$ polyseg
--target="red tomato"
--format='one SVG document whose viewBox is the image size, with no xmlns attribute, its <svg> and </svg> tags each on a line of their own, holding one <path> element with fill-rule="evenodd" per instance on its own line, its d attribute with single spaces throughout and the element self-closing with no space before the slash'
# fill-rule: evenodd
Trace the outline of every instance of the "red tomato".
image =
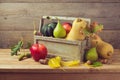
<svg viewBox="0 0 120 80">
<path fill-rule="evenodd" d="M 33 44 L 30 49 L 31 54 L 33 58 L 35 61 L 39 61 L 41 59 L 45 59 L 47 55 L 47 48 L 42 44 Z"/>
<path fill-rule="evenodd" d="M 66 31 L 67 35 L 69 33 L 72 27 L 72 24 L 67 22 L 66 22 L 62 24 L 64 25 L 63 26 Z"/>
</svg>

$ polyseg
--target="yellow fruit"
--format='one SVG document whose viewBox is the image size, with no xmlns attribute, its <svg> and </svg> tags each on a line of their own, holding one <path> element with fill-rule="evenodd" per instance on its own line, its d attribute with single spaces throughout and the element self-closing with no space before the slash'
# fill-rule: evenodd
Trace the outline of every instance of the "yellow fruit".
<svg viewBox="0 0 120 80">
<path fill-rule="evenodd" d="M 60 68 L 61 66 L 60 61 L 61 63 L 61 57 L 60 57 L 56 56 L 58 57 L 52 58 L 48 61 L 48 65 L 52 68 Z"/>
<path fill-rule="evenodd" d="M 61 62 L 62 66 L 72 67 L 73 66 L 77 66 L 81 63 L 80 62 L 79 60 L 75 60 L 71 61 L 65 61 L 67 62 L 63 61 Z"/>
<path fill-rule="evenodd" d="M 97 52 L 98 52 L 100 57 L 108 59 L 112 57 L 114 50 L 112 45 L 106 42 L 102 41 L 102 43 L 101 41 L 97 47 Z"/>
<path fill-rule="evenodd" d="M 90 36 L 91 40 L 90 38 L 91 43 L 91 47 L 95 47 L 98 46 L 98 42 L 102 41 L 102 40 L 98 35 L 94 34 Z"/>
<path fill-rule="evenodd" d="M 85 38 L 84 29 L 87 25 L 87 22 L 81 19 L 78 18 L 73 21 L 73 22 L 71 31 L 69 32 L 66 38 L 68 40 L 84 40 Z"/>
<path fill-rule="evenodd" d="M 97 35 L 93 35 L 91 38 L 91 46 L 93 47 L 97 46 L 97 50 L 98 54 L 101 58 L 110 59 L 108 58 L 112 57 L 113 53 L 114 53 L 114 49 L 112 45 L 104 41 Z"/>
</svg>

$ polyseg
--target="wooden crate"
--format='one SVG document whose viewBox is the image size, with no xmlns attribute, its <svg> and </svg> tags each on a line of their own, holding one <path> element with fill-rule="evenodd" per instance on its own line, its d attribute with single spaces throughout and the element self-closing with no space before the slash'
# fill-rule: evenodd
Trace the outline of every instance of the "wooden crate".
<svg viewBox="0 0 120 80">
<path fill-rule="evenodd" d="M 47 48 L 49 53 L 55 55 L 60 56 L 65 59 L 68 60 L 78 60 L 83 61 L 83 59 L 84 51 L 87 45 L 88 45 L 87 41 L 88 42 L 87 40 L 79 41 L 71 41 L 63 39 L 50 37 L 40 36 L 36 36 L 35 34 L 34 39 L 35 44 L 38 40 L 38 43 L 40 43 L 44 44 Z M 62 21 L 62 20 L 66 21 L 67 20 L 72 21 L 76 18 L 74 17 L 64 17 L 54 16 L 50 16 L 50 17 L 52 20 L 56 20 L 56 17 Z M 40 20 L 40 24 L 39 31 L 41 28 L 45 23 L 45 21 L 48 17 L 48 16 L 42 16 L 44 17 Z M 87 21 L 88 23 L 89 26 L 90 24 L 90 19 L 86 18 L 81 18 Z"/>
</svg>

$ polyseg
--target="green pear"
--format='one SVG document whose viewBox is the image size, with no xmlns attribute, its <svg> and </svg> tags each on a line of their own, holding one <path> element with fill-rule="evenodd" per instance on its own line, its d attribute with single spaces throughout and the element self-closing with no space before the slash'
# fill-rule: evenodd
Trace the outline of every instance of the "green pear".
<svg viewBox="0 0 120 80">
<path fill-rule="evenodd" d="M 59 20 L 58 21 L 58 22 L 53 32 L 54 37 L 57 38 L 62 38 L 66 36 L 66 31 L 63 27 Z"/>
<path fill-rule="evenodd" d="M 96 47 L 92 47 L 94 48 L 89 49 L 87 53 L 86 54 L 85 58 L 87 59 L 85 60 L 89 60 L 93 62 L 97 60 L 98 59 L 98 55 L 96 49 Z"/>
<path fill-rule="evenodd" d="M 94 47 L 95 47 L 95 45 L 97 50 L 97 51 L 100 58 L 108 59 L 112 57 L 114 53 L 114 49 L 112 45 L 110 43 L 103 41 L 100 37 L 100 36 L 94 34 L 91 38 L 91 46 Z M 97 42 L 97 46 L 96 46 L 96 42 Z"/>
</svg>

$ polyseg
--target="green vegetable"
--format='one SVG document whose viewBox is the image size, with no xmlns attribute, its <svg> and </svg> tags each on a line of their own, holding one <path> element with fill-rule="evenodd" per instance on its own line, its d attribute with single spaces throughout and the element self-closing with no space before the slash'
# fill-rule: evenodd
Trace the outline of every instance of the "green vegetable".
<svg viewBox="0 0 120 80">
<path fill-rule="evenodd" d="M 31 56 L 31 54 L 29 53 L 23 53 L 25 54 L 20 54 L 18 60 L 20 61 L 24 59 L 25 58 L 30 58 Z"/>
<path fill-rule="evenodd" d="M 27 53 L 26 52 L 25 57 L 30 58 L 31 56 L 31 54 L 30 53 Z"/>
<path fill-rule="evenodd" d="M 25 54 L 20 54 L 18 59 L 19 61 L 23 60 L 23 59 L 25 56 Z"/>
<path fill-rule="evenodd" d="M 19 41 L 17 45 L 16 45 L 12 48 L 11 49 L 11 56 L 16 55 L 17 55 L 17 52 L 21 50 L 20 49 L 23 45 L 23 41 L 21 41 L 23 40 Z"/>
<path fill-rule="evenodd" d="M 104 65 L 100 62 L 96 62 L 98 61 L 94 62 L 93 62 L 92 66 L 94 67 L 98 67 Z"/>
<path fill-rule="evenodd" d="M 57 24 L 57 22 L 53 22 L 45 25 L 41 28 L 41 32 L 43 35 L 44 36 L 53 36 L 54 37 L 53 35 L 53 31 L 55 28 Z"/>
</svg>

